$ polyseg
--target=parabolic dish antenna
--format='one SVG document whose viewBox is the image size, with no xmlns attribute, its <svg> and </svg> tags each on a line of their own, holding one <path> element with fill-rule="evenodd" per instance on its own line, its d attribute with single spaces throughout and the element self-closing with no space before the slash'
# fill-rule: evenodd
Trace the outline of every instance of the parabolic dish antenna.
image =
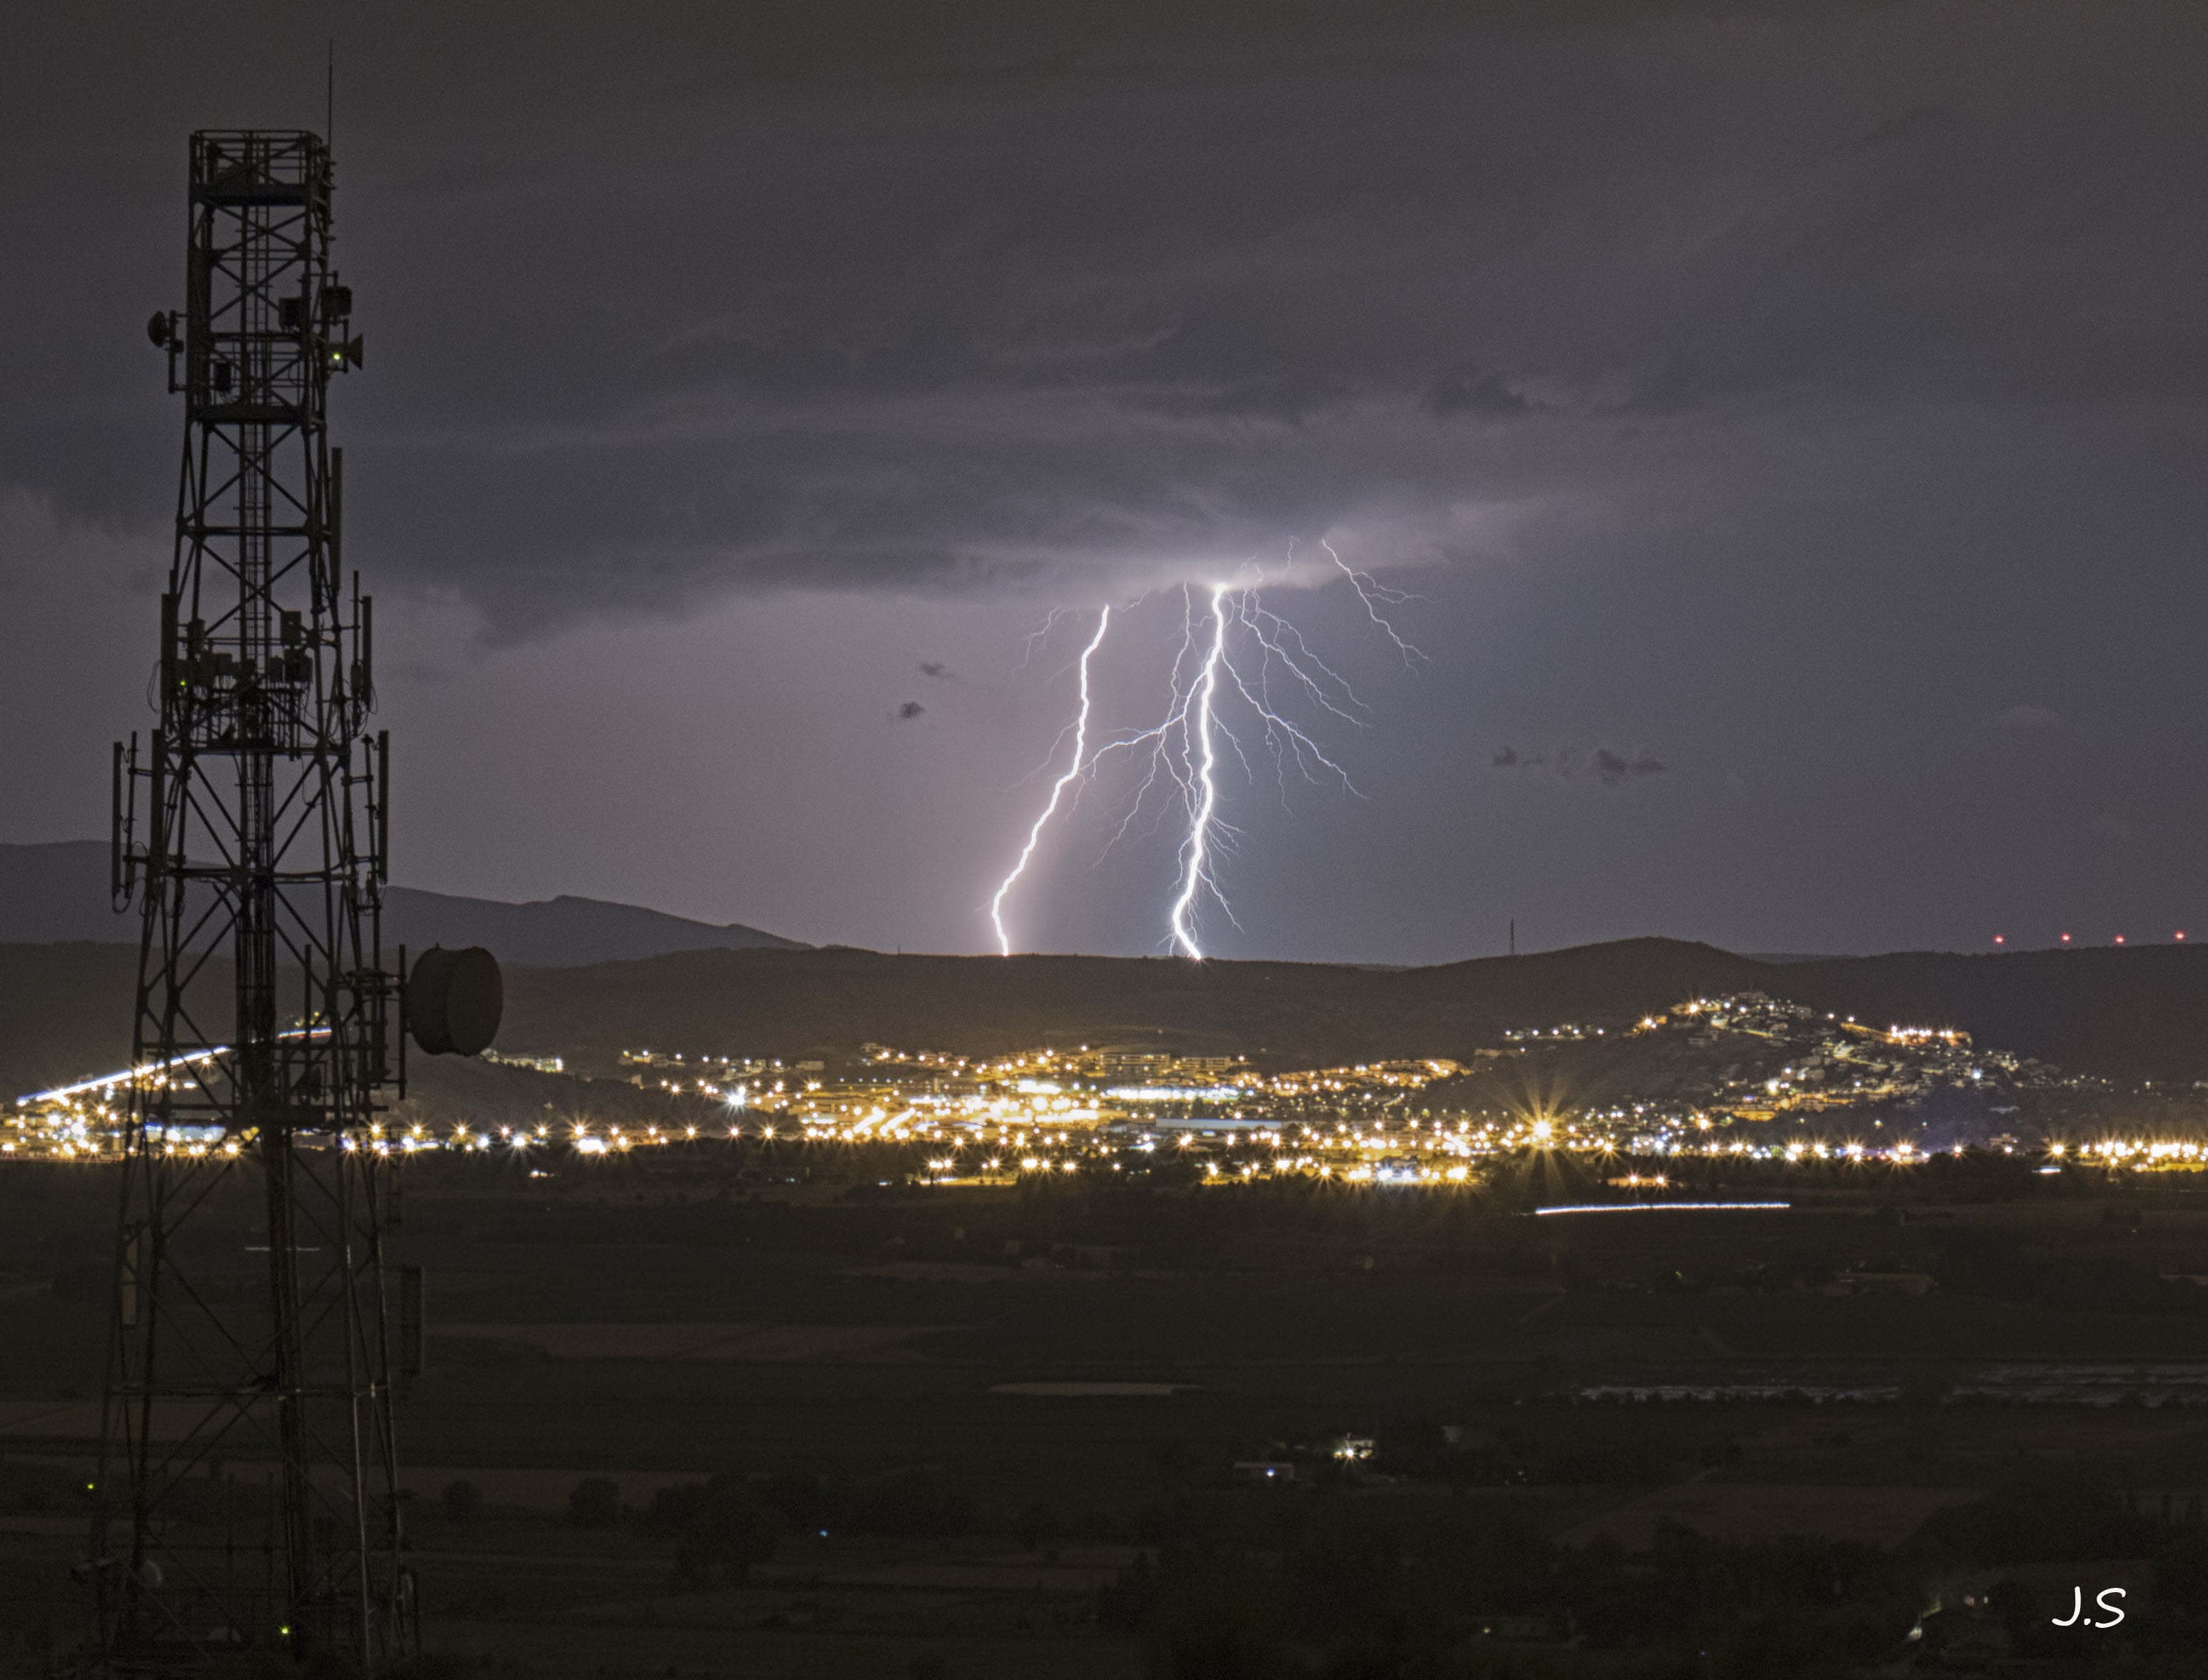
<svg viewBox="0 0 2208 1680">
<path fill-rule="evenodd" d="M 476 1056 L 494 1041 L 503 1014 L 503 983 L 499 963 L 489 951 L 477 945 L 454 950 L 436 945 L 421 955 L 413 968 L 406 992 L 406 1028 L 417 1046 L 426 1053 Z"/>
</svg>

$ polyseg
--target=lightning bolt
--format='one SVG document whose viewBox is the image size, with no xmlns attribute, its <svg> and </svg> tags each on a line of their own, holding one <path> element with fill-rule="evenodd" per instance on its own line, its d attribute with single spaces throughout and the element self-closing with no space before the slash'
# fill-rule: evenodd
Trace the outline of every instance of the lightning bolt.
<svg viewBox="0 0 2208 1680">
<path fill-rule="evenodd" d="M 1001 909 L 1070 788 L 1089 778 L 1117 753 L 1147 759 L 1147 765 L 1104 849 L 1107 854 L 1127 835 L 1161 783 L 1166 789 L 1165 812 L 1184 814 L 1177 882 L 1167 914 L 1167 946 L 1193 962 L 1205 959 L 1198 929 L 1199 910 L 1207 898 L 1239 927 L 1218 875 L 1219 859 L 1230 851 L 1236 831 L 1221 813 L 1219 772 L 1227 753 L 1254 782 L 1252 761 L 1226 714 L 1237 699 L 1262 729 L 1263 747 L 1272 757 L 1284 807 L 1291 765 L 1307 784 L 1334 783 L 1353 797 L 1363 797 L 1344 766 L 1288 711 L 1323 715 L 1360 730 L 1369 726 L 1370 712 L 1347 679 L 1319 657 L 1293 623 L 1266 605 L 1260 592 L 1266 579 L 1253 563 L 1239 580 L 1184 586 L 1180 638 L 1167 678 L 1167 704 L 1158 723 L 1105 741 L 1089 753 L 1090 663 L 1104 639 L 1110 614 L 1105 609 L 1080 663 L 1080 695 L 1071 761 L 1058 777 L 1013 868 L 999 886 L 990 910 L 1001 953 L 1011 952 Z M 1415 598 L 1353 567 L 1324 542 L 1321 543 L 1374 624 L 1392 644 L 1408 670 L 1426 659 L 1423 652 L 1397 631 L 1386 611 Z M 1208 611 L 1198 611 L 1197 590 L 1208 595 Z"/>
<path fill-rule="evenodd" d="M 1271 693 L 1276 669 L 1312 705 L 1360 729 L 1365 708 L 1347 681 L 1311 651 L 1294 626 L 1262 604 L 1257 587 L 1220 583 L 1209 585 L 1209 634 L 1203 634 L 1192 591 L 1185 590 L 1182 638 L 1170 675 L 1167 711 L 1156 725 L 1103 743 L 1089 764 L 1092 771 L 1113 753 L 1148 747 L 1149 767 L 1108 848 L 1125 836 L 1161 779 L 1169 783 L 1187 823 L 1179 850 L 1179 881 L 1167 915 L 1169 946 L 1193 961 L 1204 957 L 1196 929 L 1197 907 L 1207 896 L 1233 921 L 1233 910 L 1218 881 L 1215 861 L 1233 831 L 1219 813 L 1221 742 L 1250 775 L 1250 758 L 1222 714 L 1222 703 L 1236 696 L 1262 726 L 1263 742 L 1274 759 L 1284 805 L 1289 764 L 1308 782 L 1317 783 L 1324 772 L 1353 796 L 1361 796 L 1346 771 L 1309 732 L 1288 717 Z M 1247 668 L 1236 663 L 1237 641 L 1257 650 Z"/>
<path fill-rule="evenodd" d="M 1211 596 L 1212 640 L 1196 690 L 1193 729 L 1196 741 L 1194 780 L 1198 789 L 1188 835 L 1182 846 L 1183 881 L 1168 917 L 1173 941 L 1183 954 L 1199 962 L 1203 957 L 1191 925 L 1191 915 L 1200 890 L 1208 890 L 1224 905 L 1224 899 L 1209 874 L 1208 862 L 1217 801 L 1215 777 L 1217 757 L 1213 715 L 1221 672 L 1227 664 L 1227 645 L 1229 618 L 1227 585 L 1214 585 Z"/>
<path fill-rule="evenodd" d="M 990 915 L 1002 956 L 1011 955 L 1011 940 L 1001 916 L 1005 901 L 1027 867 L 1067 787 L 1081 777 L 1086 768 L 1086 737 L 1091 707 L 1090 662 L 1105 639 L 1111 611 L 1108 604 L 1101 609 L 1095 633 L 1083 651 L 1078 668 L 1078 706 L 1073 728 L 1074 743 L 1071 763 L 1052 786 L 1047 801 L 1034 822 L 1025 844 L 1011 870 L 1001 882 L 991 903 Z"/>
</svg>

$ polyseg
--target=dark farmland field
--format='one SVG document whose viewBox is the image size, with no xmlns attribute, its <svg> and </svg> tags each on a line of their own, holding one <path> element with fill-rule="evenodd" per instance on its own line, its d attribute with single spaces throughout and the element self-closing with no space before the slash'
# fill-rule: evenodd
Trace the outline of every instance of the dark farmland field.
<svg viewBox="0 0 2208 1680">
<path fill-rule="evenodd" d="M 1865 1673 L 1932 1639 L 2005 1641 L 2015 1660 L 2200 1672 L 2192 1629 L 2208 1608 L 2208 1202 L 2179 1176 L 1987 1188 L 1968 1173 L 1803 1180 L 1785 1213 L 1539 1219 L 1483 1192 L 1264 1187 L 906 1189 L 880 1185 L 861 1160 L 793 1184 L 795 1155 L 718 1147 L 549 1169 L 444 1158 L 411 1166 L 399 1250 L 429 1273 L 432 1362 L 399 1408 L 431 1657 L 463 1671 L 567 1676 Z M 112 1198 L 102 1168 L 0 1170 L 0 1653 L 29 1672 L 76 1634 L 68 1563 L 81 1551 Z M 2099 1646 L 2040 1629 L 2083 1576 L 2129 1584 L 2132 1626 Z M 243 1184 L 211 1203 L 210 1255 L 233 1243 L 245 1288 L 255 1205 Z M 1663 1667 L 1691 1648 L 1731 1669 Z M 249 1456 L 220 1473 L 256 1483 Z"/>
</svg>

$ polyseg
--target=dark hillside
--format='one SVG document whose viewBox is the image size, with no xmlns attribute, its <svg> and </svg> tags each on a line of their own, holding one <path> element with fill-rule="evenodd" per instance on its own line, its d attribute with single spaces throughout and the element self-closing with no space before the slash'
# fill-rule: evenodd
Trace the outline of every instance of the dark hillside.
<svg viewBox="0 0 2208 1680">
<path fill-rule="evenodd" d="M 1297 963 L 1085 957 L 895 956 L 848 949 L 695 951 L 576 968 L 511 968 L 501 1047 L 609 1063 L 621 1048 L 790 1056 L 849 1053 L 865 1042 L 987 1054 L 1042 1044 L 1140 1044 L 1185 1053 L 1245 1053 L 1274 1064 L 1311 1065 L 1388 1057 L 1467 1055 L 1515 1026 L 1617 1025 L 1697 994 L 1752 988 L 1873 1023 L 1960 1027 L 1983 1044 L 2119 1080 L 2208 1078 L 2208 953 L 2174 946 L 1974 956 L 1923 952 L 1770 965 L 1689 942 L 1644 939 L 1403 971 Z M 122 945 L 0 945 L 0 1097 L 123 1065 L 136 951 Z"/>
<path fill-rule="evenodd" d="M 633 1047 L 724 1054 L 848 1051 L 866 1041 L 983 1054 L 1044 1044 L 1149 1044 L 1185 1053 L 1245 1053 L 1286 1065 L 1329 1064 L 1387 1057 L 1468 1054 L 1511 1027 L 1570 1020 L 1620 1022 L 1697 993 L 1758 983 L 1760 967 L 1708 946 L 1649 939 L 1406 972 L 1311 964 L 1068 957 L 903 957 L 849 950 L 793 952 L 693 952 L 580 969 L 519 971 L 510 978 L 507 1042 L 515 1047 L 606 1056 Z"/>
<path fill-rule="evenodd" d="M 76 943 L 0 945 L 0 1104 L 39 1089 L 123 1068 L 129 1061 L 138 954 L 135 945 Z"/>
<path fill-rule="evenodd" d="M 1751 988 L 1785 995 L 1783 982 L 1791 972 L 1698 943 L 1645 937 L 1521 957 L 1487 958 L 1388 974 L 1376 993 L 1379 1001 L 1425 1033 L 1438 1036 L 1455 1028 L 1470 1028 L 1479 1035 L 1473 1044 L 1490 1044 L 1503 1026 L 1618 1023 L 1701 994 Z M 1453 1053 L 1439 1048 L 1389 1053 Z"/>
<path fill-rule="evenodd" d="M 1878 1025 L 1901 1023 L 1959 1027 L 1983 1044 L 2017 1052 L 2078 1071 L 2123 1078 L 2208 1079 L 2208 952 L 2180 945 L 1976 955 L 1916 952 L 1791 964 L 1769 975 L 1764 990 Z"/>
<path fill-rule="evenodd" d="M 1699 944 L 1648 939 L 1401 971 L 1306 964 L 1055 957 L 900 957 L 854 951 L 686 952 L 637 963 L 513 974 L 506 1042 L 517 1048 L 603 1053 L 643 1046 L 690 1053 L 775 1053 L 849 1050 L 865 1041 L 983 1054 L 1036 1044 L 1150 1042 L 1187 1053 L 1241 1053 L 1305 1065 L 1385 1057 L 1468 1054 L 1515 1026 L 1617 1025 L 1697 994 L 1751 988 L 1872 1023 L 1957 1026 L 1983 1044 L 2114 1079 L 2208 1079 L 2208 953 L 2175 946 L 1970 956 L 1935 952 L 1766 964 Z"/>
</svg>

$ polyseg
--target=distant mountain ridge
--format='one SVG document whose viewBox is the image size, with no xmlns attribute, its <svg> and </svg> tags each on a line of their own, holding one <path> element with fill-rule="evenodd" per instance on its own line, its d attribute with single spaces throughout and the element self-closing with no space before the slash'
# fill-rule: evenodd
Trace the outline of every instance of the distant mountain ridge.
<svg viewBox="0 0 2208 1680">
<path fill-rule="evenodd" d="M 742 924 L 713 925 L 633 905 L 564 895 L 548 900 L 512 903 L 396 886 L 386 888 L 383 929 L 387 946 L 483 945 L 508 964 L 566 967 L 642 958 L 693 950 L 805 949 L 804 945 Z M 28 844 L 0 844 L 0 943 L 137 942 L 137 921 L 112 912 L 109 900 L 110 849 L 104 842 L 78 841 Z"/>
</svg>

